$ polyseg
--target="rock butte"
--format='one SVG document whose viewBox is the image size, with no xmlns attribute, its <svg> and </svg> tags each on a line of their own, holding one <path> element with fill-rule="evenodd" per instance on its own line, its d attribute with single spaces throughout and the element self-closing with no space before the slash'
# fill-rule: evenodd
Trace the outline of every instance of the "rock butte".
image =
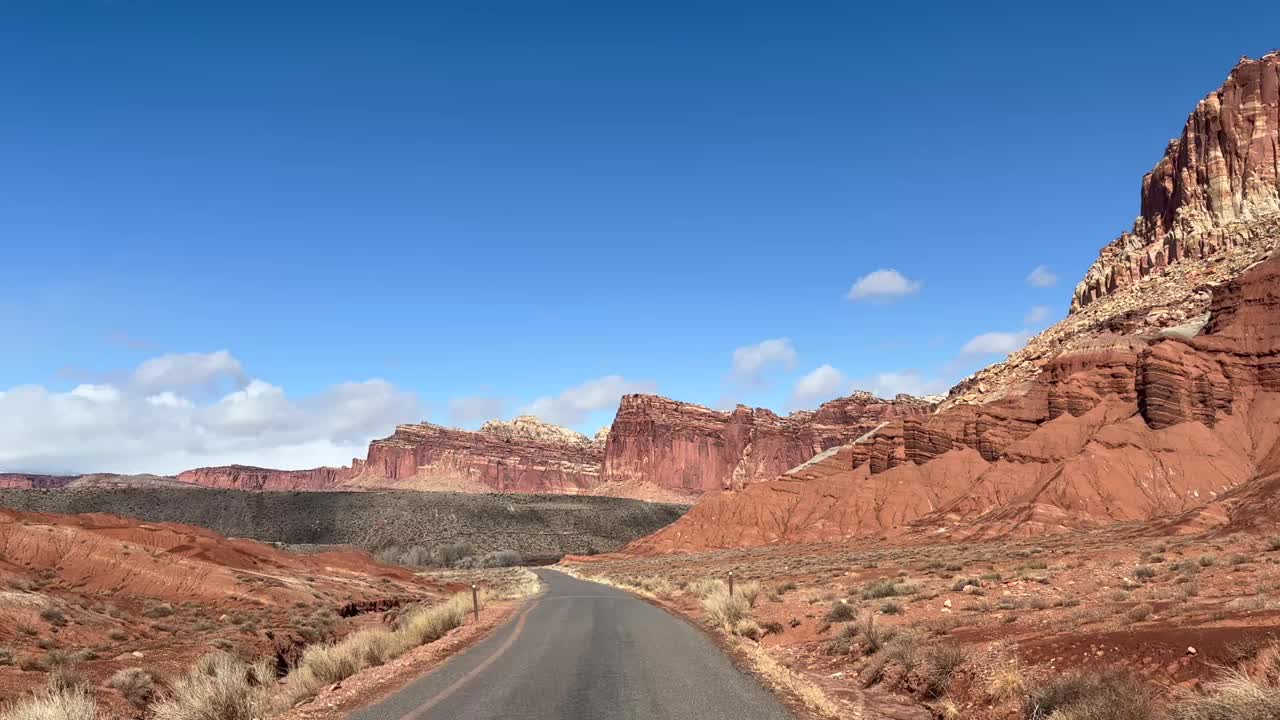
<svg viewBox="0 0 1280 720">
<path fill-rule="evenodd" d="M 678 522 L 629 546 L 632 552 L 665 552 L 786 542 L 812 542 L 864 534 L 966 537 L 1058 531 L 1130 520 L 1155 520 L 1187 528 L 1275 526 L 1280 518 L 1280 341 L 1280 258 L 1270 258 L 1280 235 L 1280 185 L 1277 154 L 1280 119 L 1280 53 L 1241 61 L 1222 88 L 1202 100 L 1154 170 L 1143 180 L 1142 211 L 1133 231 L 1105 247 L 1074 293 L 1071 316 L 1033 339 L 1024 350 L 960 383 L 931 416 L 894 419 L 856 442 L 829 449 L 772 480 L 704 498 Z"/>
</svg>

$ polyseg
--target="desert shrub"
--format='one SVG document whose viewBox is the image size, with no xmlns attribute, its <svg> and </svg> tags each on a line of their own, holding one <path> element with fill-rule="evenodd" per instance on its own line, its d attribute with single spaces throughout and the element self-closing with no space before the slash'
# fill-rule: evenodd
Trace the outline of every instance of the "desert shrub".
<svg viewBox="0 0 1280 720">
<path fill-rule="evenodd" d="M 902 603 L 896 599 L 889 599 L 880 604 L 880 612 L 887 615 L 893 615 L 900 614 L 903 609 Z"/>
<path fill-rule="evenodd" d="M 1198 694 L 1185 694 L 1174 706 L 1170 715 L 1173 720 L 1273 720 L 1280 717 L 1280 685 L 1268 685 L 1239 671 L 1228 671 L 1222 678 L 1206 684 L 1204 693 Z"/>
<path fill-rule="evenodd" d="M 702 605 L 709 619 L 716 624 L 725 627 L 732 627 L 750 616 L 750 606 L 741 595 L 730 596 L 727 592 L 718 592 L 708 595 L 702 599 Z"/>
<path fill-rule="evenodd" d="M 864 654 L 873 655 L 881 650 L 894 634 L 894 630 L 876 623 L 874 615 L 869 613 L 859 621 L 857 628 Z"/>
<path fill-rule="evenodd" d="M 17 661 L 17 656 L 13 649 L 8 647 L 0 647 L 0 666 L 14 665 Z"/>
<path fill-rule="evenodd" d="M 68 623 L 64 613 L 57 608 L 50 606 L 45 606 L 39 613 L 39 617 L 47 622 L 51 625 L 57 627 L 63 627 Z"/>
<path fill-rule="evenodd" d="M 734 624 L 732 630 L 734 634 L 754 640 L 758 640 L 763 635 L 763 631 L 757 622 L 749 617 Z"/>
<path fill-rule="evenodd" d="M 842 626 L 841 630 L 830 640 L 826 643 L 826 652 L 830 655 L 844 655 L 849 654 L 852 650 L 854 641 L 858 633 L 858 627 L 852 624 Z"/>
<path fill-rule="evenodd" d="M 758 598 L 761 588 L 758 582 L 753 581 L 742 583 L 735 588 L 735 594 L 741 595 L 747 602 L 750 607 L 754 607 Z"/>
<path fill-rule="evenodd" d="M 474 549 L 469 544 L 461 543 L 456 544 L 448 544 L 437 547 L 434 556 L 435 563 L 442 566 L 450 566 L 461 559 L 475 554 Z"/>
<path fill-rule="evenodd" d="M 108 680 L 108 686 L 119 691 L 128 702 L 138 708 L 146 708 L 155 697 L 156 689 L 156 678 L 151 672 L 138 668 L 119 670 Z"/>
<path fill-rule="evenodd" d="M 1152 578 L 1156 575 L 1156 570 L 1148 565 L 1138 565 L 1133 570 L 1133 577 L 1144 580 Z"/>
<path fill-rule="evenodd" d="M 640 588 L 655 595 L 664 596 L 669 596 L 673 594 L 675 590 L 674 586 L 667 580 L 661 577 L 648 576 L 639 579 L 637 583 Z"/>
<path fill-rule="evenodd" d="M 171 616 L 175 613 L 174 607 L 166 603 L 160 603 L 149 606 L 142 613 L 143 616 L 151 619 L 158 619 Z"/>
<path fill-rule="evenodd" d="M 362 669 L 362 662 L 354 647 L 343 644 L 336 645 L 314 645 L 307 648 L 298 665 L 322 684 L 332 684 L 345 679 Z"/>
<path fill-rule="evenodd" d="M 993 670 L 988 677 L 985 688 L 987 695 L 997 702 L 1003 702 L 1015 699 L 1022 696 L 1026 689 L 1026 679 L 1017 663 L 1010 662 L 1001 665 Z"/>
<path fill-rule="evenodd" d="M 465 569 L 476 569 L 517 566 L 523 564 L 523 557 L 520 553 L 510 550 L 503 550 L 479 555 L 472 555 L 461 559 L 453 563 L 454 567 Z"/>
<path fill-rule="evenodd" d="M 957 578 L 952 584 L 951 588 L 953 591 L 960 592 L 964 590 L 967 586 L 981 587 L 981 583 L 979 579 L 970 577 L 971 578 Z"/>
<path fill-rule="evenodd" d="M 270 664 L 265 661 L 251 665 L 225 652 L 215 652 L 200 658 L 192 669 L 175 681 L 169 695 L 154 706 L 152 717 L 156 720 L 251 720 L 258 716 L 257 709 L 274 677 Z"/>
<path fill-rule="evenodd" d="M 63 665 L 52 669 L 46 679 L 48 690 L 54 693 L 66 693 L 82 687 L 87 687 L 87 681 L 70 665 Z"/>
<path fill-rule="evenodd" d="M 923 666 L 924 685 L 923 690 L 925 695 L 933 699 L 941 698 L 946 692 L 951 678 L 955 673 L 967 660 L 967 654 L 961 647 L 951 644 L 938 644 L 930 646 L 925 650 Z"/>
<path fill-rule="evenodd" d="M 690 582 L 685 589 L 692 595 L 699 598 L 704 598 L 712 594 L 722 592 L 727 592 L 727 586 L 724 581 L 718 578 L 703 578 Z"/>
<path fill-rule="evenodd" d="M 1029 720 L 1149 720 L 1153 718 L 1150 688 L 1130 675 L 1108 671 L 1082 671 L 1051 679 L 1043 685 L 1032 688 L 1024 703 L 1024 715 Z"/>
<path fill-rule="evenodd" d="M 1201 567 L 1210 567 L 1216 564 L 1216 556 L 1210 554 L 1200 555 L 1198 562 Z"/>
<path fill-rule="evenodd" d="M 835 602 L 825 616 L 827 621 L 832 623 L 849 621 L 856 618 L 856 610 L 850 605 L 842 600 Z"/>
<path fill-rule="evenodd" d="M 895 632 L 885 644 L 882 652 L 885 659 L 893 662 L 909 670 L 917 666 L 921 659 L 922 639 L 917 633 L 909 631 Z"/>
<path fill-rule="evenodd" d="M 37 693 L 31 697 L 7 709 L 1 717 L 5 720 L 95 720 L 97 716 L 97 703 L 84 685 L 75 688 L 59 691 L 50 689 Z"/>
<path fill-rule="evenodd" d="M 396 545 L 389 545 L 379 550 L 374 553 L 376 559 L 386 564 L 399 564 L 402 554 L 401 549 Z"/>
<path fill-rule="evenodd" d="M 766 621 L 768 622 L 761 623 L 760 626 L 766 635 L 771 634 L 779 634 L 784 631 L 784 627 L 782 623 L 778 621 Z"/>
<path fill-rule="evenodd" d="M 867 600 L 913 594 L 919 590 L 917 586 L 895 578 L 881 578 L 864 586 L 861 591 L 862 598 Z"/>
<path fill-rule="evenodd" d="M 57 668 L 72 665 L 76 662 L 76 658 L 74 654 L 67 650 L 55 647 L 47 651 L 44 657 L 43 663 L 46 668 Z"/>
<path fill-rule="evenodd" d="M 399 625 L 399 631 L 404 632 L 414 646 L 435 641 L 451 630 L 462 625 L 470 606 L 470 598 L 464 593 L 460 593 L 441 603 L 425 608 L 419 607 L 402 616 Z"/>
<path fill-rule="evenodd" d="M 780 596 L 788 592 L 797 588 L 797 584 L 792 581 L 787 581 L 777 585 L 775 588 L 775 593 Z"/>
<path fill-rule="evenodd" d="M 1128 611 L 1127 615 L 1131 620 L 1138 621 L 1144 620 L 1151 615 L 1154 609 L 1153 606 L 1147 603 L 1143 603 L 1133 607 Z"/>
<path fill-rule="evenodd" d="M 1230 670 L 1218 678 L 1205 684 L 1202 692 L 1184 691 L 1178 695 L 1169 715 L 1172 720 L 1273 720 L 1280 717 L 1280 644 L 1272 644 L 1263 650 L 1242 669 Z"/>
<path fill-rule="evenodd" d="M 1269 552 L 1275 552 L 1280 551 L 1280 536 L 1274 536 L 1269 538 L 1265 542 L 1265 549 Z"/>
</svg>

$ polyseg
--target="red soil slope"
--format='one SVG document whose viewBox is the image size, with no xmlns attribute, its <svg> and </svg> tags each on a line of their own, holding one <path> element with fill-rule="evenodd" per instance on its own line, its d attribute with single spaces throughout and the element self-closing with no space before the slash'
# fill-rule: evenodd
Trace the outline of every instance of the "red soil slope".
<svg viewBox="0 0 1280 720">
<path fill-rule="evenodd" d="M 25 691 L 44 686 L 48 671 L 70 662 L 115 710 L 111 716 L 125 716 L 122 699 L 100 689 L 115 670 L 142 666 L 169 676 L 185 670 L 196 658 L 216 648 L 228 648 L 246 657 L 274 656 L 282 663 L 296 659 L 306 641 L 346 626 L 381 622 L 377 613 L 411 601 L 437 598 L 447 590 L 402 568 L 385 566 L 359 550 L 299 556 L 253 541 L 229 539 L 202 528 L 168 523 L 149 523 L 107 514 L 59 515 L 0 510 L 0 648 L 12 653 L 14 664 L 0 663 L 0 698 L 13 699 Z"/>
</svg>

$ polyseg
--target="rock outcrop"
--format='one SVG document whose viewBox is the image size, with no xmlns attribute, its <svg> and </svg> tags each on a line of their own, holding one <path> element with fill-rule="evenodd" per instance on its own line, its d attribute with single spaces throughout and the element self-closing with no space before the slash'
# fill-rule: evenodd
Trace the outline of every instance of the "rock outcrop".
<svg viewBox="0 0 1280 720">
<path fill-rule="evenodd" d="M 1280 236 L 1280 142 L 1280 53 L 1271 53 L 1257 60 L 1243 59 L 1231 72 L 1223 86 L 1200 101 L 1188 119 L 1180 137 L 1170 142 L 1162 158 L 1142 181 L 1140 213 L 1132 229 L 1104 247 L 1073 293 L 1069 317 L 1037 336 L 1003 362 L 984 369 L 953 388 L 944 406 L 962 403 L 982 403 L 1015 392 L 1062 352 L 1086 348 L 1108 336 L 1165 333 L 1188 335 L 1197 333 L 1206 319 L 1213 289 L 1272 253 Z"/>
<path fill-rule="evenodd" d="M 331 490 L 348 481 L 353 472 L 348 468 L 325 467 L 303 470 L 281 470 L 240 465 L 205 467 L 181 472 L 176 477 L 181 483 L 201 487 L 223 489 L 286 491 L 309 490 Z"/>
<path fill-rule="evenodd" d="M 728 413 L 652 395 L 627 395 L 622 400 L 605 448 L 604 475 L 612 481 L 645 481 L 694 493 L 740 488 L 751 483 L 767 480 L 831 447 L 846 444 L 889 420 L 927 415 L 934 408 L 931 402 L 900 394 L 894 401 L 881 400 L 865 392 L 826 403 L 816 411 L 801 411 L 782 417 L 768 410 L 741 406 Z"/>
<path fill-rule="evenodd" d="M 1074 293 L 1071 316 L 1031 341 L 1026 348 L 958 385 L 934 413 L 893 418 L 854 442 L 828 449 L 771 481 L 704 498 L 680 521 L 630 546 L 635 552 L 663 552 L 772 543 L 829 540 L 859 535 L 917 533 L 958 537 L 1051 532 L 1133 520 L 1241 527 L 1268 523 L 1257 508 L 1277 507 L 1280 484 L 1280 260 L 1272 256 L 1280 235 L 1280 114 L 1280 53 L 1239 64 L 1222 88 L 1201 102 L 1156 168 L 1143 181 L 1142 215 L 1131 232 L 1107 246 Z"/>
<path fill-rule="evenodd" d="M 352 486 L 406 489 L 450 489 L 468 491 L 567 493 L 585 492 L 600 482 L 603 447 L 580 434 L 543 423 L 531 418 L 520 418 L 510 423 L 490 422 L 477 433 L 425 423 L 399 426 L 391 437 L 371 442 L 367 460 L 353 464 L 353 477 L 349 482 Z"/>
<path fill-rule="evenodd" d="M 1179 262 L 1198 262 L 1233 251 L 1264 252 L 1272 248 L 1275 236 L 1254 232 L 1251 225 L 1280 214 L 1280 149 L 1275 141 L 1280 124 L 1280 53 L 1273 53 L 1258 60 L 1242 59 L 1221 88 L 1202 99 L 1189 117 L 1179 138 L 1172 140 L 1155 168 L 1142 179 L 1141 210 L 1132 230 L 1105 247 L 1077 287 L 1072 302 L 1073 311 L 1136 284 L 1149 275 Z"/>
<path fill-rule="evenodd" d="M 1171 517 L 1238 496 L 1255 483 L 1275 483 L 1280 470 L 1280 257 L 1262 263 L 1216 290 L 1204 334 L 1195 337 L 1157 336 L 1117 338 L 1054 358 L 1026 391 L 982 405 L 955 405 L 928 416 L 894 420 L 857 442 L 826 451 L 775 480 L 704 498 L 679 522 L 630 546 L 635 552 L 666 552 L 783 542 L 808 542 L 871 534 L 927 533 L 966 537 L 1063 531 L 1123 521 Z M 1263 501 L 1234 502 L 1237 514 Z"/>
</svg>

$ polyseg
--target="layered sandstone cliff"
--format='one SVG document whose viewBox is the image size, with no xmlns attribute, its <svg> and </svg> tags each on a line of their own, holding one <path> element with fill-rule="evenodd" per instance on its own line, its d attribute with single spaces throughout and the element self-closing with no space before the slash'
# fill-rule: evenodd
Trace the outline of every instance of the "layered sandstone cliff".
<svg viewBox="0 0 1280 720">
<path fill-rule="evenodd" d="M 632 545 L 633 551 L 652 552 L 836 539 L 858 535 L 916 533 L 962 536 L 1057 531 L 1134 520 L 1242 527 L 1265 523 L 1280 486 L 1280 260 L 1272 257 L 1280 235 L 1280 160 L 1280 53 L 1240 62 L 1222 88 L 1200 102 L 1179 138 L 1143 182 L 1142 214 L 1132 231 L 1107 246 L 1074 293 L 1071 316 L 1031 341 L 1026 348 L 958 385 L 934 414 L 894 418 L 856 441 L 829 449 L 770 481 L 702 499 L 681 521 Z"/>
<path fill-rule="evenodd" d="M 848 443 L 889 420 L 928 415 L 934 404 L 902 394 L 892 401 L 879 399 L 865 392 L 826 403 L 816 411 L 801 411 L 782 417 L 768 410 L 741 406 L 728 413 L 652 395 L 627 395 L 622 400 L 605 449 L 604 475 L 612 481 L 646 481 L 695 493 L 737 488 L 771 478 L 831 447 Z"/>
<path fill-rule="evenodd" d="M 1070 315 L 1002 362 L 981 371 L 954 387 L 945 405 L 986 402 L 1012 392 L 1036 376 L 1050 360 L 1063 352 L 1088 347 L 1104 336 L 1168 332 L 1194 335 L 1205 320 L 1213 288 L 1234 277 L 1275 250 L 1280 229 L 1280 53 L 1271 53 L 1257 60 L 1243 59 L 1230 73 L 1224 85 L 1201 100 L 1186 121 L 1181 135 L 1170 143 L 1156 166 L 1142 180 L 1140 213 L 1132 229 L 1104 247 L 1073 293 Z"/>
<path fill-rule="evenodd" d="M 282 491 L 311 490 L 332 490 L 351 478 L 352 470 L 348 468 L 325 467 L 302 470 L 282 470 L 239 465 L 205 467 L 181 472 L 175 477 L 179 482 L 202 487 L 225 489 Z"/>
<path fill-rule="evenodd" d="M 767 480 L 829 447 L 845 444 L 891 420 L 928 415 L 937 402 L 901 395 L 890 401 L 859 393 L 830 402 L 815 410 L 779 416 L 768 410 L 741 406 L 727 413 L 651 395 L 633 395 L 623 398 L 614 424 L 589 437 L 529 416 L 486 423 L 476 432 L 423 423 L 399 426 L 391 436 L 371 442 L 366 459 L 354 459 L 350 467 L 326 467 L 303 470 L 279 470 L 239 465 L 199 468 L 182 472 L 175 478 L 152 478 L 148 482 L 186 486 L 267 491 L 401 489 L 612 495 L 670 502 L 687 502 L 702 493 Z M 79 478 L 0 476 L 0 487 L 70 487 L 104 484 Z"/>
<path fill-rule="evenodd" d="M 1202 335 L 1112 338 L 1053 359 L 1024 392 L 979 406 L 958 404 L 929 416 L 897 419 L 854 443 L 829 450 L 772 481 L 705 498 L 680 520 L 630 547 L 635 552 L 664 552 L 785 542 L 808 542 L 871 534 L 924 533 L 963 536 L 1060 531 L 1130 520 L 1151 520 L 1200 510 L 1200 525 L 1212 522 L 1216 512 L 1203 509 L 1223 506 L 1217 521 L 1236 519 L 1269 500 L 1257 498 L 1280 481 L 1280 259 L 1270 259 L 1215 290 L 1210 319 Z"/>
<path fill-rule="evenodd" d="M 603 446 L 580 434 L 526 417 L 508 423 L 490 422 L 477 433 L 425 423 L 399 426 L 391 437 L 371 442 L 367 459 L 354 465 L 353 486 L 411 489 L 451 489 L 475 491 L 561 493 L 583 493 L 600 482 Z"/>
</svg>

